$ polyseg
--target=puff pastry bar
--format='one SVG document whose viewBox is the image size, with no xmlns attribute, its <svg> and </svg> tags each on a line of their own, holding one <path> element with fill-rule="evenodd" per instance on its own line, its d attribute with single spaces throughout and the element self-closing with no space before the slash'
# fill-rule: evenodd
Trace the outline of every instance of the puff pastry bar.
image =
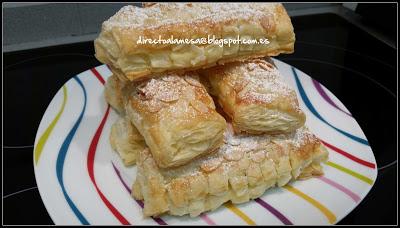
<svg viewBox="0 0 400 228">
<path fill-rule="evenodd" d="M 201 157 L 181 167 L 164 169 L 157 166 L 149 150 L 144 150 L 138 154 L 137 171 L 137 176 L 132 193 L 134 198 L 144 200 L 144 216 L 158 216 L 164 213 L 175 215 L 189 214 L 193 217 L 203 212 L 216 209 L 225 202 L 242 203 L 261 196 L 266 190 L 274 186 L 283 186 L 293 179 L 301 179 L 323 174 L 320 163 L 327 160 L 328 152 L 319 141 L 305 126 L 290 134 L 282 135 L 246 135 L 234 135 L 232 131 L 228 129 L 225 134 L 225 143 L 216 154 L 205 157 Z"/>
<path fill-rule="evenodd" d="M 121 158 L 125 166 L 135 165 L 136 163 L 137 154 L 141 151 L 147 148 L 145 141 L 138 131 L 126 117 L 121 117 L 112 125 L 110 135 L 110 143 L 113 150 L 117 152 Z"/>
<path fill-rule="evenodd" d="M 269 133 L 288 133 L 304 125 L 306 116 L 299 107 L 298 101 L 295 91 L 283 81 L 278 70 L 270 63 L 261 59 L 255 59 L 250 61 L 230 63 L 202 70 L 201 74 L 208 77 L 211 87 L 210 93 L 216 96 L 225 113 L 232 119 L 234 129 L 238 132 L 242 131 L 254 134 Z"/>
<path fill-rule="evenodd" d="M 143 8 L 132 6 L 126 6 L 102 24 L 101 33 L 94 43 L 96 56 L 99 61 L 110 65 L 115 73 L 130 80 L 134 80 L 154 74 L 174 70 L 193 70 L 212 66 L 216 64 L 266 56 L 275 56 L 281 53 L 292 53 L 294 49 L 295 36 L 290 19 L 282 4 L 276 3 L 161 3 Z M 236 43 L 229 45 L 221 45 L 207 41 L 206 44 L 198 43 L 164 43 L 160 44 L 138 43 L 139 37 L 156 40 L 160 38 L 165 40 L 172 37 L 176 39 L 191 39 L 206 38 L 214 36 L 218 39 L 234 39 L 238 36 L 242 39 L 267 39 L 270 43 L 266 45 L 259 43 L 252 44 Z"/>
<path fill-rule="evenodd" d="M 188 162 L 196 157 L 216 150 L 223 143 L 223 134 L 226 127 L 226 121 L 215 109 L 215 105 L 212 99 L 204 87 L 200 82 L 196 73 L 186 73 L 181 75 L 175 74 L 169 74 L 138 83 L 135 88 L 129 96 L 126 106 L 126 112 L 131 121 L 143 136 L 153 155 L 154 159 L 160 167 L 167 167 L 178 166 Z"/>
</svg>

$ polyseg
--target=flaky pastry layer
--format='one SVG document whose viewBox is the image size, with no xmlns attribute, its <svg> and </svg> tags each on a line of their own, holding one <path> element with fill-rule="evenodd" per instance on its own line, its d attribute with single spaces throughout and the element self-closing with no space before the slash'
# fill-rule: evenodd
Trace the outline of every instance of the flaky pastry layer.
<svg viewBox="0 0 400 228">
<path fill-rule="evenodd" d="M 226 202 L 241 203 L 260 197 L 266 190 L 274 186 L 283 186 L 291 180 L 306 178 L 323 174 L 320 163 L 327 160 L 328 152 L 315 136 L 305 127 L 298 129 L 293 133 L 284 135 L 261 135 L 257 136 L 251 135 L 234 135 L 233 130 L 229 128 L 226 132 L 224 145 L 215 154 L 198 158 L 183 166 L 164 169 L 157 166 L 149 150 L 143 150 L 138 155 L 137 168 L 137 177 L 132 189 L 133 198 L 144 200 L 144 216 L 158 216 L 162 214 L 181 215 L 189 214 L 193 217 L 207 211 L 214 210 Z"/>
<path fill-rule="evenodd" d="M 122 160 L 125 166 L 130 166 L 136 164 L 136 160 L 139 152 L 147 148 L 147 146 L 143 137 L 133 125 L 130 121 L 126 116 L 122 116 L 112 125 L 109 139 L 112 149 L 118 153 Z"/>
<path fill-rule="evenodd" d="M 132 6 L 126 6 L 109 19 L 103 23 L 101 33 L 94 43 L 97 59 L 103 63 L 109 64 L 113 68 L 113 72 L 123 79 L 136 80 L 150 75 L 169 71 L 182 70 L 194 70 L 228 62 L 236 61 L 265 56 L 275 56 L 281 53 L 292 53 L 294 49 L 295 36 L 290 19 L 282 4 L 275 3 L 163 3 L 144 8 Z M 172 37 L 176 39 L 187 39 L 208 38 L 209 36 L 218 39 L 236 39 L 239 35 L 240 39 L 268 39 L 269 44 L 254 43 L 250 44 L 239 43 L 220 45 L 213 43 L 202 44 L 196 43 L 162 44 L 138 43 L 139 37 L 156 40 L 160 38 L 165 40 Z"/>
<path fill-rule="evenodd" d="M 201 155 L 213 152 L 222 144 L 224 131 L 226 127 L 226 121 L 220 114 L 216 112 L 214 102 L 207 92 L 205 88 L 200 82 L 196 73 L 186 73 L 182 75 L 172 74 L 168 74 L 138 83 L 128 97 L 126 108 L 127 115 L 132 122 L 144 138 L 152 153 L 155 160 L 160 167 L 170 167 L 182 165 Z"/>
<path fill-rule="evenodd" d="M 247 61 L 231 63 L 206 69 L 200 71 L 200 74 L 208 79 L 211 88 L 210 93 L 216 96 L 225 113 L 230 117 L 236 132 L 246 132 L 254 134 L 258 134 L 267 133 L 271 134 L 282 133 L 289 133 L 304 125 L 306 117 L 299 106 L 296 93 L 291 87 L 284 82 L 279 72 L 271 63 L 261 59 L 255 59 Z"/>
<path fill-rule="evenodd" d="M 106 102 L 112 106 L 121 116 L 124 116 L 126 112 L 125 110 L 125 106 L 127 102 L 128 98 L 130 94 L 136 87 L 136 83 L 132 83 L 125 81 L 124 81 L 117 77 L 118 76 L 114 74 L 108 78 L 105 84 L 105 87 L 104 94 Z"/>
</svg>

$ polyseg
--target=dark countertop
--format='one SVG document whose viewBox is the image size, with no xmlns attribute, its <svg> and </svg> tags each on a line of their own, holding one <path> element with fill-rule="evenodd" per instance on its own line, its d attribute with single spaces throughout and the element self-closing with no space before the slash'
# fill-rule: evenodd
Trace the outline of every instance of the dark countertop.
<svg viewBox="0 0 400 228">
<path fill-rule="evenodd" d="M 376 158 L 379 170 L 377 180 L 371 191 L 358 207 L 338 224 L 397 224 L 397 204 L 397 144 L 396 129 L 397 124 L 396 101 L 396 85 L 397 80 L 396 67 L 397 59 L 396 54 L 397 50 L 390 47 L 336 15 L 331 14 L 293 17 L 292 21 L 296 32 L 296 50 L 294 54 L 281 56 L 277 58 L 300 69 L 320 82 L 336 95 L 346 106 L 357 120 L 368 139 Z M 33 143 L 41 118 L 54 95 L 69 78 L 81 72 L 100 64 L 93 56 L 94 51 L 92 42 L 87 42 L 4 54 L 4 117 L 3 178 L 3 224 L 53 224 L 42 202 L 36 186 L 33 168 Z"/>
</svg>

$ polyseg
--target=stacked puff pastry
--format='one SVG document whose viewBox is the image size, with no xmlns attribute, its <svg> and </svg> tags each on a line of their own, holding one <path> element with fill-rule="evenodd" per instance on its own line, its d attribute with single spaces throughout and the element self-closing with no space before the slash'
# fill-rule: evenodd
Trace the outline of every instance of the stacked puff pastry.
<svg viewBox="0 0 400 228">
<path fill-rule="evenodd" d="M 203 212 L 216 209 L 225 202 L 242 203 L 261 196 L 268 188 L 285 185 L 290 181 L 324 174 L 320 163 L 328 159 L 328 152 L 317 138 L 304 125 L 306 116 L 300 109 L 295 91 L 284 82 L 269 56 L 293 52 L 295 38 L 289 16 L 281 4 L 269 3 L 237 3 L 233 4 L 195 3 L 165 3 L 147 5 L 143 8 L 129 6 L 125 7 L 103 24 L 100 36 L 95 40 L 96 58 L 109 65 L 114 75 L 107 79 L 104 98 L 121 116 L 112 126 L 110 136 L 111 147 L 117 152 L 126 166 L 137 164 L 137 176 L 132 188 L 132 197 L 144 201 L 144 216 L 158 216 L 164 214 L 197 216 Z M 237 45 L 220 47 L 216 45 L 140 45 L 136 43 L 137 37 L 157 38 L 172 35 L 176 38 L 196 38 L 214 34 L 217 38 L 226 38 L 238 35 L 243 38 L 269 38 L 270 45 Z"/>
</svg>

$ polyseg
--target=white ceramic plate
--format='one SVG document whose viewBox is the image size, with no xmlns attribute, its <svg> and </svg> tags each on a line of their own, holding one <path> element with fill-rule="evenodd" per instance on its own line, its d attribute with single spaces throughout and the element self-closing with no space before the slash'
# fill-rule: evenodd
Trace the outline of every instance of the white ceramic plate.
<svg viewBox="0 0 400 228">
<path fill-rule="evenodd" d="M 231 207 L 222 206 L 215 211 L 206 213 L 196 218 L 167 216 L 163 216 L 159 219 L 143 218 L 142 211 L 142 202 L 136 201 L 130 196 L 130 187 L 135 179 L 136 167 L 128 168 L 124 167 L 117 154 L 110 148 L 109 139 L 110 127 L 117 118 L 117 114 L 109 108 L 103 97 L 104 81 L 112 74 L 105 65 L 86 71 L 69 80 L 58 92 L 49 105 L 42 119 L 36 136 L 34 154 L 34 163 L 36 179 L 43 202 L 55 224 L 130 224 L 134 225 L 145 224 L 151 225 L 164 224 L 225 224 L 335 224 L 356 207 L 369 191 L 376 180 L 377 170 L 374 155 L 362 130 L 346 108 L 332 93 L 304 73 L 282 62 L 275 60 L 277 66 L 287 82 L 296 89 L 301 107 L 307 115 L 306 125 L 324 142 L 329 151 L 329 162 L 324 165 L 325 176 L 291 183 L 287 187 L 270 189 L 260 199 Z"/>
</svg>

